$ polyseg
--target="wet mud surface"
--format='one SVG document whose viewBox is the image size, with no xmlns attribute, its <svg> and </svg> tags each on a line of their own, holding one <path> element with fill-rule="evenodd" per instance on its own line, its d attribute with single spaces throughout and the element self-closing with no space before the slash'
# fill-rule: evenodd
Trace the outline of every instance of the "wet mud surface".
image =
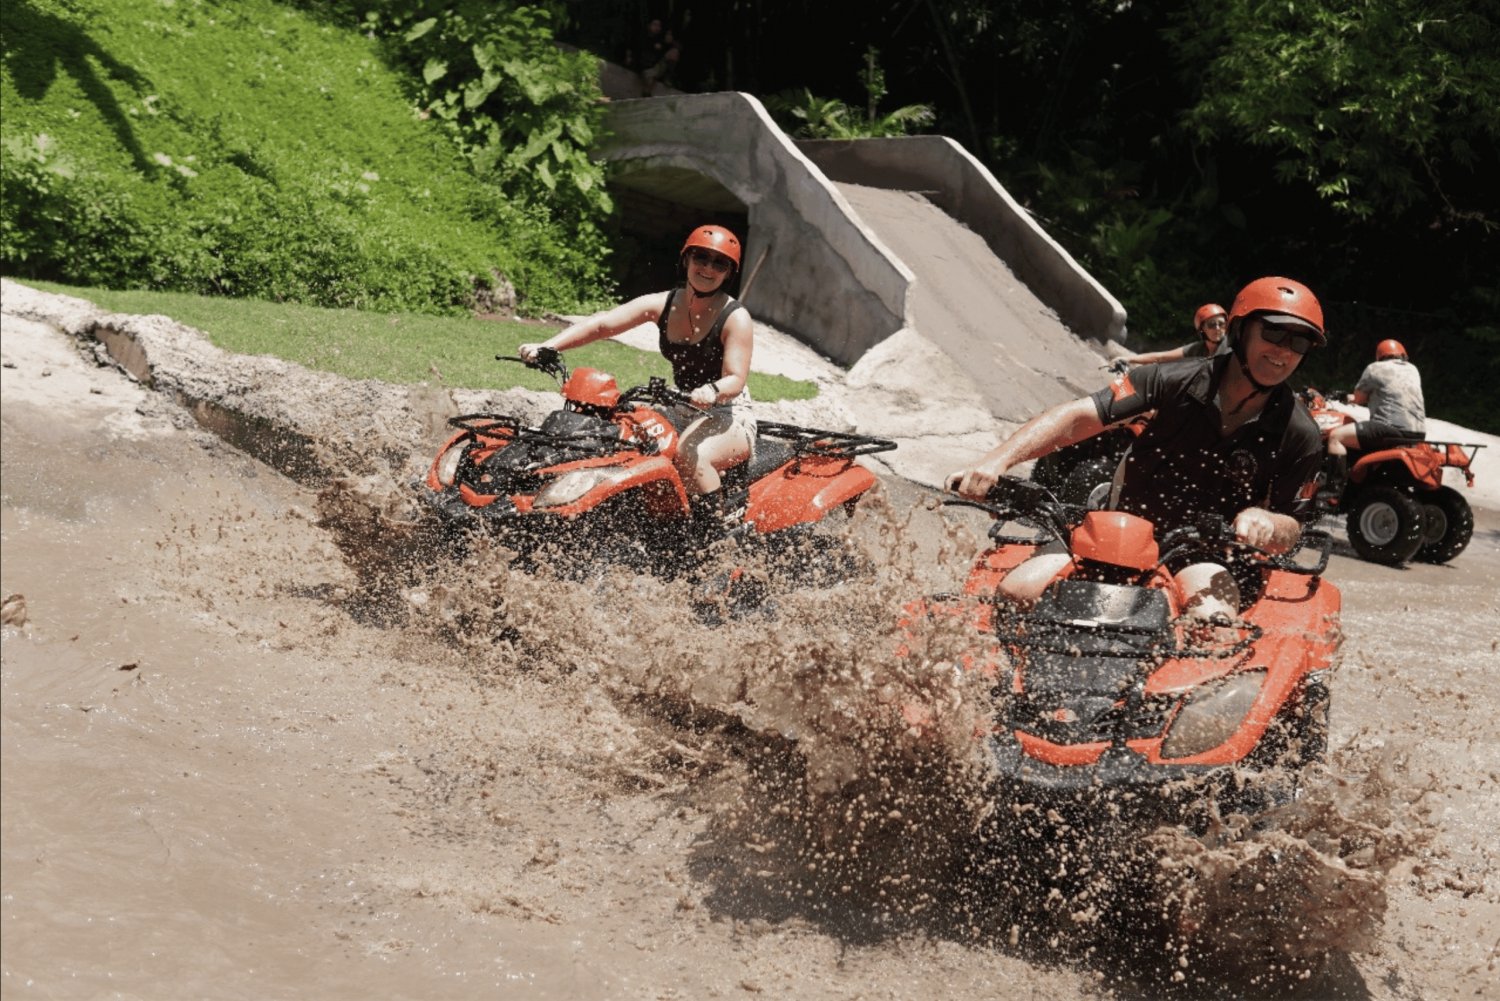
<svg viewBox="0 0 1500 1001">
<path fill-rule="evenodd" d="M 174 367 L 159 361 L 149 389 L 94 361 L 89 342 L 7 315 L 3 380 L 3 895 L 0 982 L 6 997 L 797 998 L 1461 998 L 1494 996 L 1500 919 L 1495 830 L 1500 826 L 1500 511 L 1476 507 L 1475 543 L 1451 565 L 1389 569 L 1357 561 L 1342 542 L 1327 575 L 1344 590 L 1343 653 L 1333 678 L 1331 756 L 1299 801 L 1253 824 L 1232 815 L 1200 832 L 1065 818 L 995 792 L 975 731 L 990 710 L 988 684 L 950 668 L 968 638 L 949 623 L 898 636 L 902 603 L 960 580 L 985 528 L 977 514 L 936 508 L 930 490 L 891 475 L 845 527 L 863 570 L 849 583 L 776 595 L 774 612 L 708 628 L 688 613 L 687 585 L 617 568 L 560 574 L 566 554 L 525 573 L 483 538 L 449 546 L 414 514 L 406 480 L 436 445 L 446 400 L 299 371 L 277 381 L 219 370 L 269 427 L 289 429 L 276 448 L 228 435 Z M 351 426 L 349 406 L 385 403 L 382 421 Z M 933 723 L 918 737 L 897 708 L 919 704 Z M 210 401 L 214 368 L 184 342 Z"/>
</svg>

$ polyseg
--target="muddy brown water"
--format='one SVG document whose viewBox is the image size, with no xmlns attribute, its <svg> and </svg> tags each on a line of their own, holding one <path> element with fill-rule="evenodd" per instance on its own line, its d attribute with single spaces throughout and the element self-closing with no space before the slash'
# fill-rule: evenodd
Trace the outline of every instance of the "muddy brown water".
<svg viewBox="0 0 1500 1001">
<path fill-rule="evenodd" d="M 301 485 L 203 430 L 177 405 L 73 356 L 23 351 L 8 334 L 3 409 L 3 830 L 0 985 L 6 998 L 713 998 L 1264 997 L 1415 998 L 1494 996 L 1500 916 L 1495 830 L 1500 827 L 1500 513 L 1479 508 L 1475 544 L 1450 566 L 1373 567 L 1340 548 L 1327 575 L 1345 591 L 1343 659 L 1333 679 L 1333 755 L 1300 807 L 1262 830 L 1004 840 L 975 848 L 986 817 L 983 763 L 970 738 L 987 693 L 947 668 L 962 637 L 935 629 L 905 661 L 891 657 L 895 612 L 912 591 L 958 580 L 984 526 L 930 506 L 929 492 L 891 477 L 849 527 L 869 564 L 857 584 L 780 597 L 776 615 L 709 630 L 687 617 L 680 585 L 619 571 L 573 580 L 508 569 L 504 554 L 482 544 L 428 559 L 418 533 L 378 520 L 399 484 Z M 888 707 L 915 699 L 940 720 L 929 739 L 912 742 Z"/>
</svg>

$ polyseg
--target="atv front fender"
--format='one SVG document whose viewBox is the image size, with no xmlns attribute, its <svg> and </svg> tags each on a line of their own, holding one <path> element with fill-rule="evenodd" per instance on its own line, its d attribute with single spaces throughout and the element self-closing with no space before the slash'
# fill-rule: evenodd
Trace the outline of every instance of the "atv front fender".
<svg viewBox="0 0 1500 1001">
<path fill-rule="evenodd" d="M 586 462 L 559 468 L 564 471 L 560 475 L 588 469 L 607 470 L 615 475 L 607 482 L 593 488 L 569 503 L 542 508 L 535 505 L 533 496 L 519 495 L 512 498 L 516 510 L 524 515 L 536 512 L 567 518 L 578 516 L 594 510 L 612 498 L 633 491 L 639 491 L 648 510 L 659 515 L 685 516 L 689 508 L 687 495 L 670 460 L 661 456 L 645 456 L 618 463 L 591 464 Z"/>
<path fill-rule="evenodd" d="M 859 497 L 876 483 L 876 477 L 871 471 L 842 457 L 802 456 L 789 462 L 751 484 L 746 519 L 761 533 L 772 533 L 798 524 L 819 522 L 832 510 Z"/>
</svg>

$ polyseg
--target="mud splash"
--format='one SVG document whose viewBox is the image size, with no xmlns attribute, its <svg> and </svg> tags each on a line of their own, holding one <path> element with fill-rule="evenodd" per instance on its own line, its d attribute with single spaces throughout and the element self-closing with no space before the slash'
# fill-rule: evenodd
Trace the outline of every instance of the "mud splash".
<svg viewBox="0 0 1500 1001">
<path fill-rule="evenodd" d="M 710 628 L 689 612 L 692 584 L 609 567 L 563 573 L 564 552 L 526 572 L 488 538 L 448 539 L 415 513 L 406 484 L 431 442 L 394 460 L 407 438 L 373 434 L 359 463 L 340 445 L 320 461 L 341 475 L 318 498 L 315 529 L 297 500 L 256 507 L 275 476 L 219 446 L 199 468 L 175 452 L 86 504 L 80 491 L 34 488 L 6 399 L 7 529 L 52 507 L 72 525 L 155 509 L 161 469 L 172 469 L 200 506 L 142 537 L 121 614 L 143 604 L 214 634 L 201 660 L 239 673 L 213 676 L 203 726 L 228 748 L 294 741 L 299 760 L 320 762 L 327 748 L 359 762 L 353 797 L 391 805 L 366 816 L 392 842 L 388 857 L 317 872 L 316 880 L 351 888 L 318 904 L 357 915 L 336 928 L 341 949 L 392 964 L 424 952 L 424 919 L 444 941 L 474 938 L 442 956 L 483 956 L 492 918 L 536 941 L 571 940 L 597 926 L 624 940 L 637 921 L 646 930 L 615 953 L 598 934 L 587 945 L 626 970 L 657 970 L 734 949 L 796 950 L 743 982 L 774 991 L 768 971 L 818 965 L 810 997 L 849 996 L 839 973 L 861 963 L 866 985 L 916 964 L 909 997 L 929 996 L 933 980 L 956 968 L 976 985 L 966 996 L 993 996 L 997 968 L 1037 996 L 1306 997 L 1359 996 L 1351 951 L 1394 948 L 1384 912 L 1411 872 L 1424 895 L 1485 895 L 1470 859 L 1433 860 L 1425 795 L 1432 783 L 1386 740 L 1354 738 L 1293 806 L 1251 823 L 1231 816 L 1206 832 L 1126 829 L 1102 819 L 1082 829 L 1024 803 L 997 798 L 980 740 L 992 707 L 988 682 L 952 667 L 973 638 L 950 621 L 899 631 L 900 608 L 915 595 L 951 590 L 981 543 L 970 529 L 923 504 L 916 489 L 892 480 L 840 530 L 857 548 L 859 575 L 839 584 L 772 593 L 772 608 Z M 155 666 L 169 656 L 149 649 L 71 721 L 130 720 L 126 699 L 151 700 L 144 721 L 167 737 L 194 705 Z M 296 697 L 263 716 L 247 699 L 259 653 L 215 650 L 228 642 L 306 659 L 271 685 Z M 365 673 L 379 698 L 414 717 L 364 758 L 347 735 L 369 711 Z M 45 630 L 57 598 L 25 586 L 32 624 L 7 625 L 7 669 L 26 651 L 15 630 Z M 705 574 L 736 565 L 774 583 L 776 570 L 728 548 L 703 554 Z M 184 775 L 164 768 L 151 778 L 184 804 L 198 802 Z M 588 909 L 602 895 L 628 902 L 620 917 Z M 265 841 L 292 843 L 270 808 Z M 696 981 L 702 995 L 736 989 L 732 980 Z M 319 693 L 341 671 L 349 678 L 337 699 Z M 230 745 L 238 727 L 253 739 Z"/>
<path fill-rule="evenodd" d="M 897 626 L 917 582 L 960 573 L 979 541 L 951 520 L 935 544 L 912 523 L 932 516 L 930 504 L 897 511 L 882 494 L 866 500 L 845 530 L 864 574 L 831 587 L 773 592 L 768 607 L 710 628 L 692 618 L 693 583 L 601 566 L 581 582 L 549 572 L 569 555 L 556 552 L 529 573 L 512 566 L 513 554 L 477 535 L 414 577 L 408 540 L 420 527 L 387 514 L 401 505 L 347 482 L 324 491 L 319 511 L 382 607 L 405 607 L 405 627 L 464 647 L 476 682 L 520 669 L 608 693 L 625 726 L 649 737 L 632 760 L 611 763 L 621 784 L 687 797 L 712 817 L 695 854 L 694 872 L 717 889 L 706 902 L 772 922 L 805 919 L 858 942 L 917 933 L 1110 969 L 1109 979 L 1195 996 L 1234 984 L 1249 994 L 1316 984 L 1334 956 L 1374 949 L 1382 928 L 1388 875 L 1430 840 L 1421 788 L 1393 755 L 1340 754 L 1328 770 L 1302 777 L 1302 798 L 1254 819 L 1231 814 L 1197 834 L 1184 827 L 1133 828 L 1103 815 L 1084 825 L 1010 801 L 1002 817 L 983 741 L 995 705 L 990 679 L 954 667 L 975 646 L 971 629 L 953 617 Z M 730 569 L 770 578 L 774 571 L 731 545 L 704 554 L 704 573 Z"/>
</svg>

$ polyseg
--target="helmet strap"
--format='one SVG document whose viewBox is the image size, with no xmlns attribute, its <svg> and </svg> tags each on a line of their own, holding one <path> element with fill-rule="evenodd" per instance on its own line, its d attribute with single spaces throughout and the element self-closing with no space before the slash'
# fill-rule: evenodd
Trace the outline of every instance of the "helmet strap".
<svg viewBox="0 0 1500 1001">
<path fill-rule="evenodd" d="M 1234 357 L 1241 373 L 1254 389 L 1252 393 L 1236 407 L 1236 411 L 1244 406 L 1257 395 L 1268 393 L 1275 387 L 1258 382 L 1251 373 L 1246 357 L 1243 339 L 1237 330 L 1232 347 Z"/>
<path fill-rule="evenodd" d="M 710 292 L 700 292 L 694 285 L 689 272 L 685 253 L 681 262 L 682 270 L 682 282 L 690 294 L 690 301 L 706 298 L 710 298 L 718 294 L 724 287 L 728 280 L 728 271 L 724 279 Z"/>
</svg>

